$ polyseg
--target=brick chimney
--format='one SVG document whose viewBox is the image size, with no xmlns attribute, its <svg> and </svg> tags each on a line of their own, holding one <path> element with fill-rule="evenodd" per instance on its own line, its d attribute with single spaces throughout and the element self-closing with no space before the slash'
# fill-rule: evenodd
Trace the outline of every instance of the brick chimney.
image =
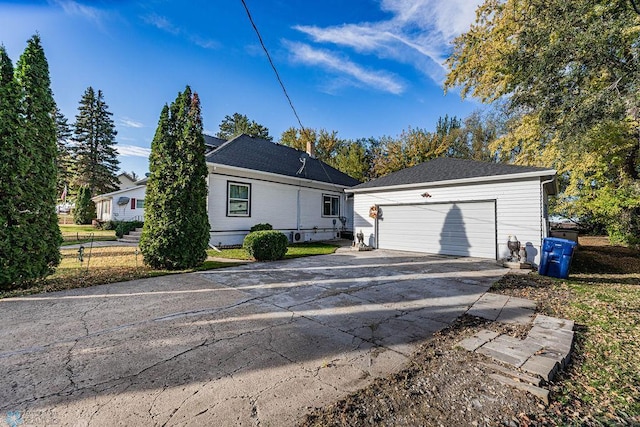
<svg viewBox="0 0 640 427">
<path fill-rule="evenodd" d="M 310 139 L 308 139 L 306 145 L 306 151 L 309 156 L 313 158 L 315 158 L 315 150 L 314 141 L 313 141 Z"/>
</svg>

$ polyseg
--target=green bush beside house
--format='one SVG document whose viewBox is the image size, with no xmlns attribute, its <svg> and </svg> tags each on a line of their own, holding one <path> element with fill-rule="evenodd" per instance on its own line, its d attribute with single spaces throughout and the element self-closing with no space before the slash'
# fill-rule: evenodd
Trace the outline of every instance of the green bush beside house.
<svg viewBox="0 0 640 427">
<path fill-rule="evenodd" d="M 259 261 L 273 261 L 283 259 L 287 252 L 288 240 L 286 236 L 279 231 L 273 230 L 262 230 L 249 233 L 245 238 L 243 244 L 243 248 L 254 258 Z"/>
</svg>

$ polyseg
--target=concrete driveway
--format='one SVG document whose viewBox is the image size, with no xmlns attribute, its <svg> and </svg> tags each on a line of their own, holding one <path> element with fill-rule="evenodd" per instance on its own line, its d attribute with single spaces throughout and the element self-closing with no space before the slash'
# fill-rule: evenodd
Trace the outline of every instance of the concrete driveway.
<svg viewBox="0 0 640 427">
<path fill-rule="evenodd" d="M 292 425 L 310 409 L 333 401 L 370 383 L 375 378 L 399 370 L 417 345 L 464 313 L 507 269 L 498 268 L 494 261 L 469 258 L 450 258 L 392 251 L 354 252 L 345 247 L 332 255 L 269 263 L 260 263 L 208 272 L 168 276 L 0 301 L 0 422 L 19 419 L 24 425 Z"/>
</svg>

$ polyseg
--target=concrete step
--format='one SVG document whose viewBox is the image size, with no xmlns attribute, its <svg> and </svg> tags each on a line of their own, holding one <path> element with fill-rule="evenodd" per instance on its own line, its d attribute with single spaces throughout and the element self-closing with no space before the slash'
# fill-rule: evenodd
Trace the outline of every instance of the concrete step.
<svg viewBox="0 0 640 427">
<path fill-rule="evenodd" d="M 142 232 L 142 228 L 137 228 L 134 230 L 129 232 L 129 234 L 123 236 L 122 238 L 118 239 L 118 241 L 133 243 L 139 243 Z"/>
</svg>

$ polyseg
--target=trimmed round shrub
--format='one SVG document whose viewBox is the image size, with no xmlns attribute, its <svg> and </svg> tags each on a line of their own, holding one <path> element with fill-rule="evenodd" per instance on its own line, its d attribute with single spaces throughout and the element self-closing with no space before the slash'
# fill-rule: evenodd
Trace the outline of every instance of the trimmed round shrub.
<svg viewBox="0 0 640 427">
<path fill-rule="evenodd" d="M 287 251 L 288 241 L 287 237 L 279 231 L 275 230 L 254 231 L 246 236 L 243 243 L 243 248 L 254 258 L 259 261 L 271 261 L 283 259 Z"/>
<path fill-rule="evenodd" d="M 271 224 L 267 223 L 260 223 L 251 227 L 250 231 L 251 233 L 257 231 L 272 230 L 273 228 Z"/>
</svg>

